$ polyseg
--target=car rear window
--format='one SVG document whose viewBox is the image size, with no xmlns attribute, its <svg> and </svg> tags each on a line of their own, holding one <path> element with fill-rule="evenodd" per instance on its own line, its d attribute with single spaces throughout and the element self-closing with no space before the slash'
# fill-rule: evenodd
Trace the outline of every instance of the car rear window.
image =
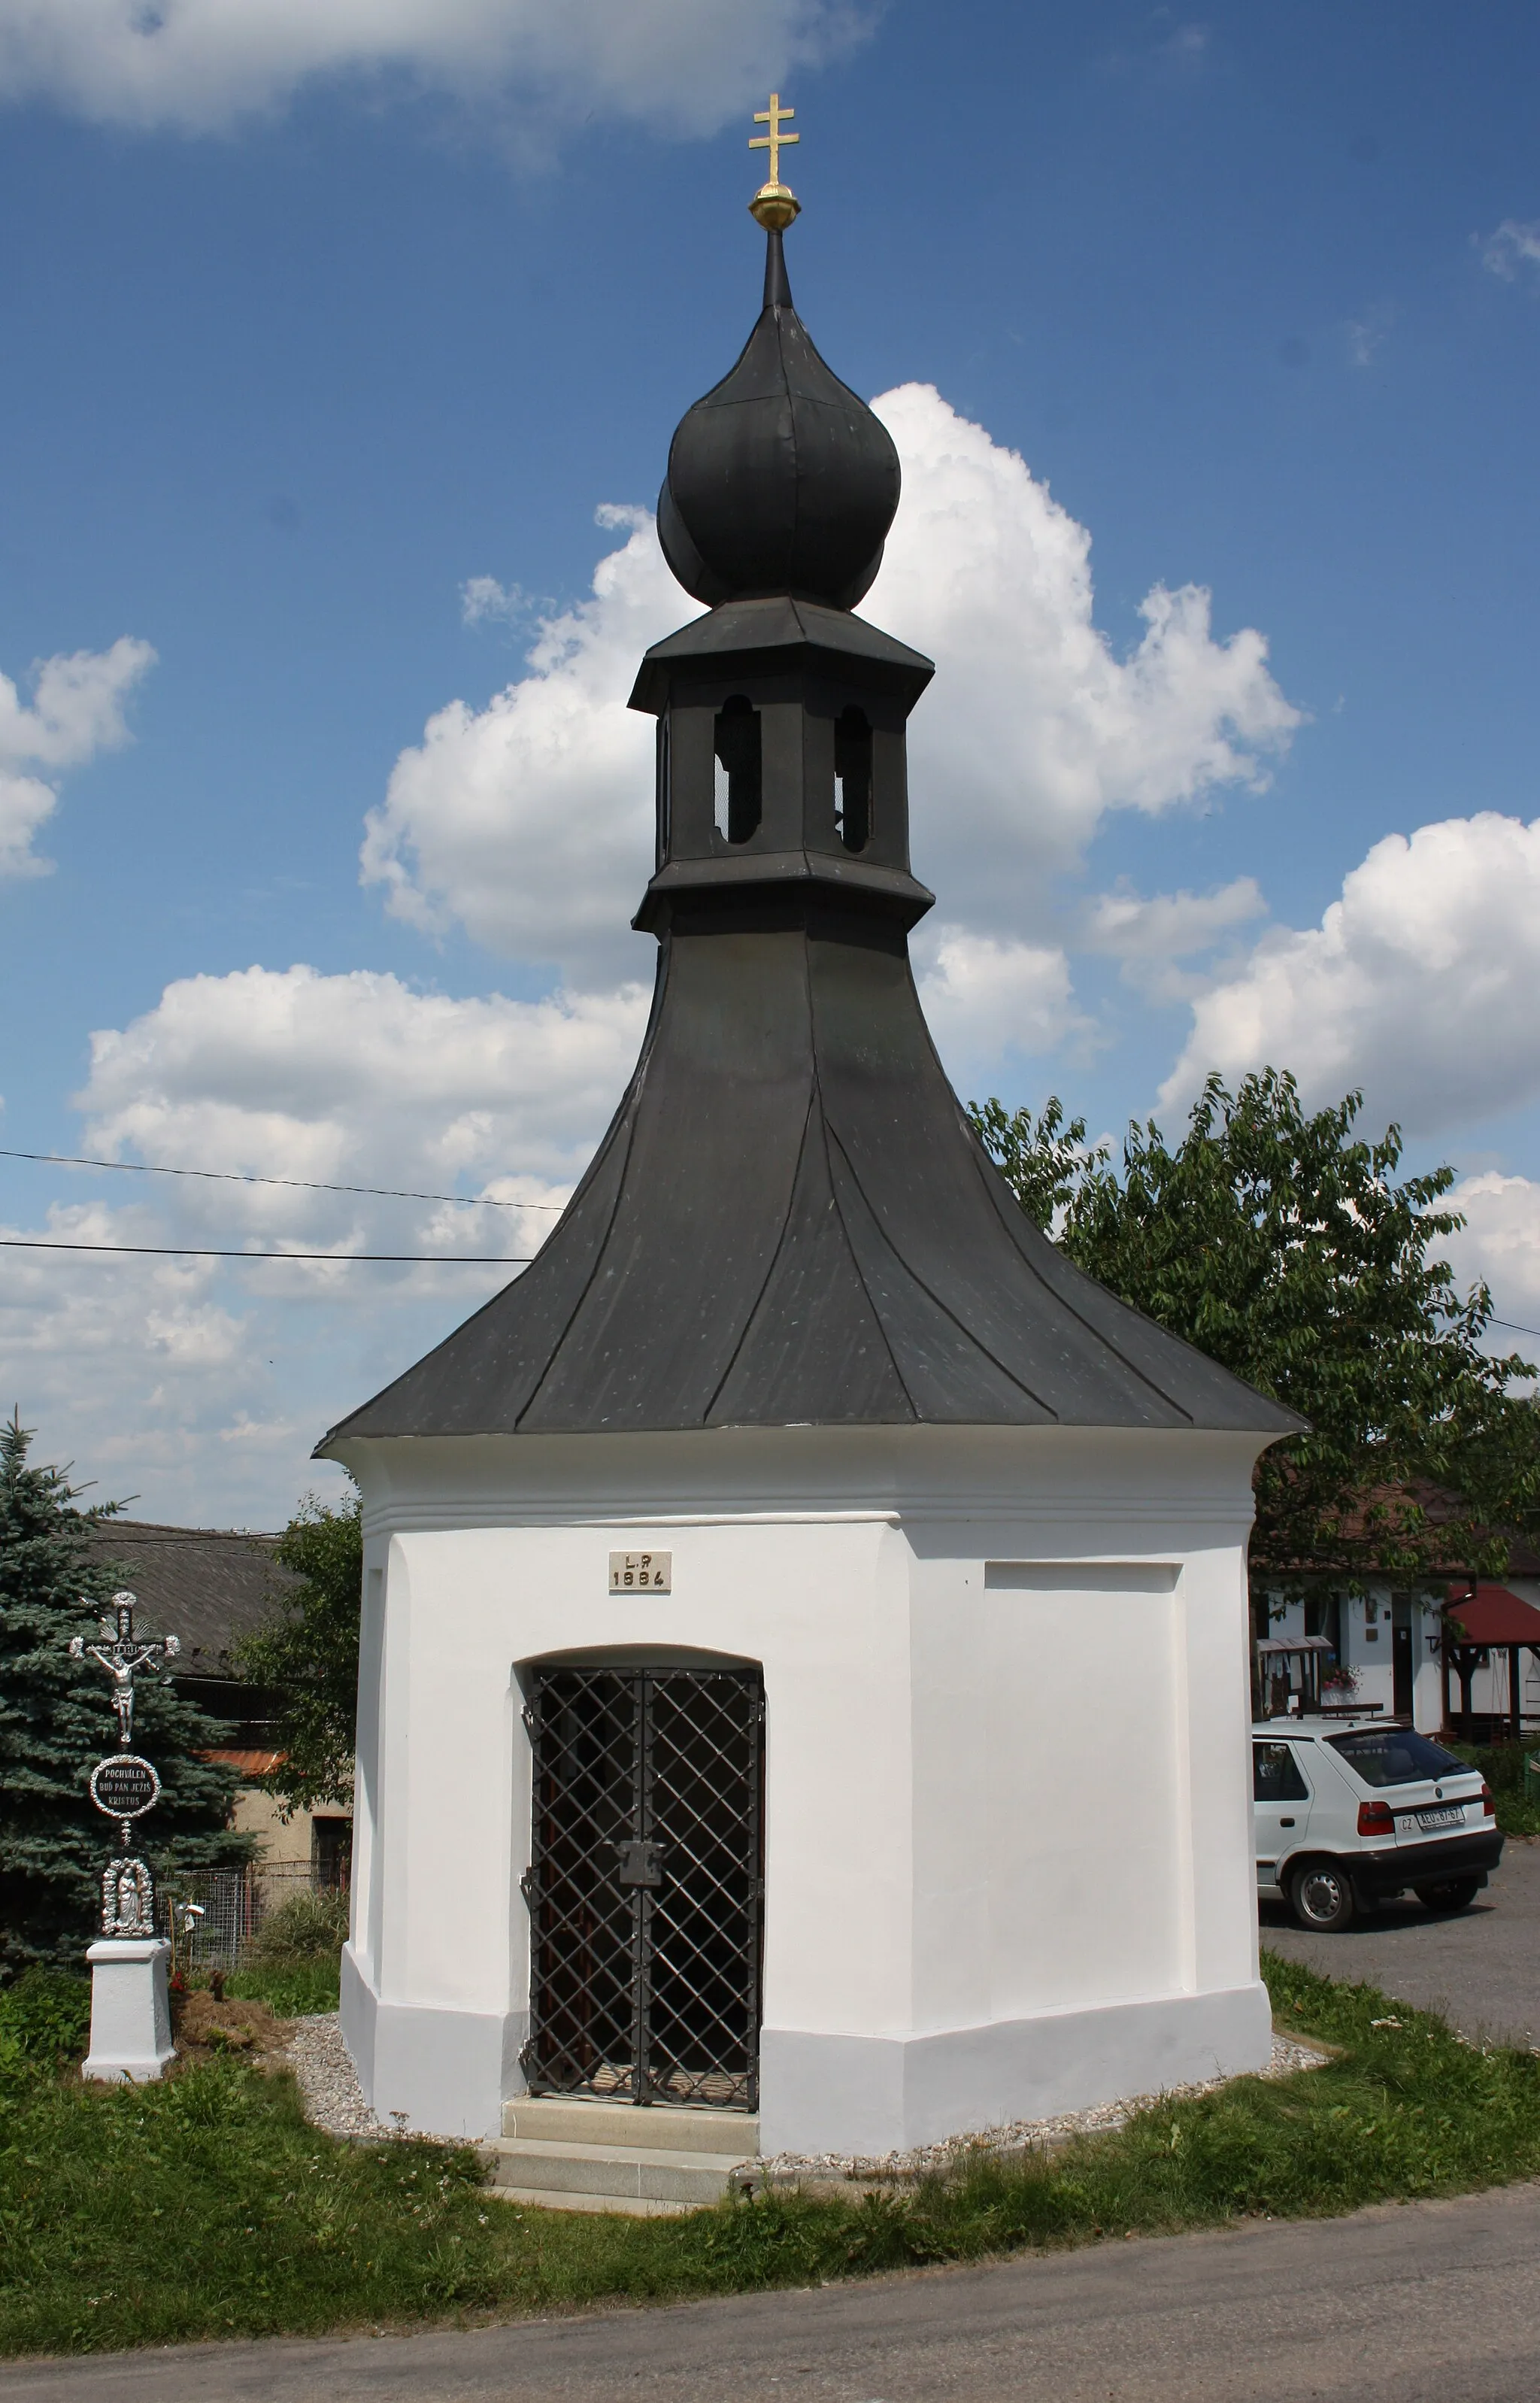
<svg viewBox="0 0 1540 2403">
<path fill-rule="evenodd" d="M 1397 1785 L 1456 1774 L 1474 1774 L 1467 1764 L 1439 1745 L 1407 1729 L 1359 1729 L 1326 1739 L 1346 1760 L 1360 1778 L 1374 1787 Z"/>
</svg>

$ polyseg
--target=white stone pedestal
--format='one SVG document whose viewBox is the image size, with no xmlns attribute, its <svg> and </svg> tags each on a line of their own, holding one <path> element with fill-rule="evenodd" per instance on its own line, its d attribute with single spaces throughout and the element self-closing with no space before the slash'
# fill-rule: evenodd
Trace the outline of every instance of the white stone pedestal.
<svg viewBox="0 0 1540 2403">
<path fill-rule="evenodd" d="M 167 1969 L 171 1948 L 166 1939 L 147 1938 L 102 1938 L 89 1948 L 87 1957 L 92 1968 L 90 2049 L 81 2070 L 84 2077 L 112 2082 L 158 2080 L 173 2057 Z"/>
</svg>

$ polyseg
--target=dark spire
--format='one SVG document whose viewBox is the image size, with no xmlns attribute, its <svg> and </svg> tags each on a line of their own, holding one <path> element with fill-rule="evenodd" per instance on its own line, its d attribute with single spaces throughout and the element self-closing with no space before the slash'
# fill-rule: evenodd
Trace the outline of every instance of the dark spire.
<svg viewBox="0 0 1540 2403">
<path fill-rule="evenodd" d="M 767 232 L 767 251 L 762 306 L 766 309 L 794 309 L 784 257 L 783 229 L 772 226 Z"/>
<path fill-rule="evenodd" d="M 788 594 L 848 610 L 861 599 L 876 576 L 899 500 L 900 472 L 896 450 L 885 427 L 820 356 L 792 303 L 779 226 L 768 229 L 763 310 L 729 375 L 687 410 L 673 437 L 658 517 L 659 537 L 671 568 L 686 589 L 710 607 L 736 599 Z"/>
<path fill-rule="evenodd" d="M 326 1438 L 520 1435 L 748 1426 L 928 1424 L 1232 1429 L 1274 1438 L 1302 1423 L 1082 1275 L 1016 1205 L 947 1083 L 920 1008 L 906 938 L 933 897 L 910 872 L 905 728 L 933 673 L 931 662 L 848 611 L 873 577 L 898 500 L 898 460 L 885 429 L 820 359 L 792 307 L 780 239 L 798 205 L 777 174 L 784 110 L 770 97 L 770 179 L 750 205 L 769 234 L 764 311 L 732 374 L 687 413 L 673 439 L 659 528 L 673 570 L 711 611 L 650 649 L 631 705 L 657 716 L 658 866 L 634 924 L 659 938 L 656 1001 L 635 1075 L 596 1158 L 534 1264 L 447 1340 Z"/>
</svg>

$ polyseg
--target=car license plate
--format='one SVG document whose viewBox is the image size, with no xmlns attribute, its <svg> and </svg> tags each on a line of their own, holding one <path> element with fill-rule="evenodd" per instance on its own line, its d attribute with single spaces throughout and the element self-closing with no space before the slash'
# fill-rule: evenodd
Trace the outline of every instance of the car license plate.
<svg viewBox="0 0 1540 2403">
<path fill-rule="evenodd" d="M 1419 1829 L 1430 1832 L 1462 1826 L 1464 1821 L 1464 1806 L 1452 1806 L 1439 1809 L 1423 1810 L 1416 1814 Z"/>
</svg>

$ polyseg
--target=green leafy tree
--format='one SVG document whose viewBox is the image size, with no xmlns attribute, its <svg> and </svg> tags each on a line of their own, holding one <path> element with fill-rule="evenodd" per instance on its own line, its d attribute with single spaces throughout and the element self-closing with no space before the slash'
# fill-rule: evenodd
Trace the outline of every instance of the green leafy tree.
<svg viewBox="0 0 1540 2403">
<path fill-rule="evenodd" d="M 1355 1132 L 1362 1094 L 1307 1115 L 1291 1075 L 1267 1068 L 1230 1092 L 1216 1075 L 1207 1081 L 1180 1142 L 1170 1146 L 1154 1121 L 1130 1127 L 1118 1166 L 1052 1100 L 1038 1117 L 989 1101 L 970 1116 L 1028 1214 L 1051 1231 L 1075 1261 L 1124 1299 L 1310 1422 L 1310 1433 L 1273 1445 L 1257 1465 L 1253 1580 L 1288 1590 L 1325 1577 L 1352 1583 L 1376 1569 L 1422 1582 L 1457 1564 L 1485 1576 L 1505 1574 L 1509 1538 L 1540 1525 L 1540 1416 L 1511 1386 L 1534 1371 L 1518 1355 L 1491 1356 L 1483 1347 L 1492 1306 L 1484 1284 L 1462 1293 L 1436 1247 L 1464 1223 L 1443 1201 L 1455 1178 L 1450 1167 L 1396 1181 L 1403 1146 L 1396 1126 L 1372 1143 Z"/>
<path fill-rule="evenodd" d="M 101 1874 L 117 1831 L 89 1800 L 89 1771 L 117 1743 L 107 1682 L 93 1664 L 68 1658 L 72 1636 L 95 1637 L 112 1592 L 130 1584 L 130 1574 L 103 1556 L 87 1531 L 121 1507 L 114 1504 L 79 1511 L 67 1470 L 29 1463 L 32 1436 L 18 1414 L 0 1427 L 0 1979 L 34 1964 L 76 1965 L 98 1929 Z M 239 1861 L 249 1855 L 250 1840 L 228 1830 L 235 1780 L 229 1769 L 202 1757 L 226 1732 L 164 1678 L 141 1677 L 135 1691 L 134 1746 L 156 1765 L 163 1788 L 153 1815 L 138 1825 L 152 1868 Z"/>
<path fill-rule="evenodd" d="M 1106 1145 L 1088 1146 L 1086 1119 L 1065 1120 L 1060 1099 L 1052 1096 L 1035 1119 L 1028 1108 L 1008 1114 L 1001 1101 L 992 1097 L 985 1103 L 969 1104 L 969 1117 L 1026 1214 L 1041 1228 L 1051 1234 L 1089 1176 L 1104 1169 L 1112 1157 Z"/>
<path fill-rule="evenodd" d="M 236 1647 L 239 1661 L 252 1681 L 275 1690 L 281 1701 L 273 1736 L 284 1758 L 263 1781 L 287 1812 L 351 1800 L 354 1772 L 362 1575 L 361 1509 L 356 1494 L 337 1509 L 308 1494 L 274 1548 L 275 1559 L 298 1580 L 279 1593 L 272 1619 Z"/>
</svg>

